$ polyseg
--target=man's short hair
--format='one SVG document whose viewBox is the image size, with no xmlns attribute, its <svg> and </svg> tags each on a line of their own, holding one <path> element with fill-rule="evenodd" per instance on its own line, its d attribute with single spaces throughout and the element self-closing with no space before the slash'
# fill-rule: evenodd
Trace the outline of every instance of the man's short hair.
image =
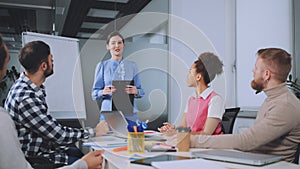
<svg viewBox="0 0 300 169">
<path fill-rule="evenodd" d="M 26 44 L 25 45 L 20 51 L 19 56 L 19 61 L 21 64 L 25 69 L 25 70 L 31 74 L 33 74 L 37 72 L 42 62 L 44 62 L 48 63 L 48 56 L 50 53 L 50 47 L 45 42 L 41 41 L 33 41 Z"/>
<path fill-rule="evenodd" d="M 291 59 L 292 59 L 290 54 L 284 50 L 279 48 L 264 48 L 266 49 L 261 49 L 257 51 L 257 53 L 258 57 L 262 58 L 264 63 L 265 63 L 268 68 L 274 75 L 275 79 L 285 82 L 287 79 L 287 77 L 291 69 Z"/>
</svg>

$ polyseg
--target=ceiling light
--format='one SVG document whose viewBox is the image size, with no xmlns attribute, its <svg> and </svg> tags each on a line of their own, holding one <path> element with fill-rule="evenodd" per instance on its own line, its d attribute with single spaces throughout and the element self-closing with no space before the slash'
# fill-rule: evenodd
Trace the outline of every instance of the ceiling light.
<svg viewBox="0 0 300 169">
<path fill-rule="evenodd" d="M 86 38 L 98 38 L 99 36 L 99 34 L 97 33 L 88 33 L 78 32 L 77 35 L 77 37 Z"/>
<path fill-rule="evenodd" d="M 87 22 L 83 22 L 81 26 L 81 28 L 87 28 L 94 29 L 98 29 L 102 28 L 105 24 L 103 23 L 99 23 Z"/>
<path fill-rule="evenodd" d="M 15 41 L 14 37 L 8 37 L 4 36 L 2 37 L 5 42 L 14 42 Z"/>
<path fill-rule="evenodd" d="M 91 8 L 88 13 L 88 16 L 95 17 L 100 17 L 111 18 L 115 18 L 116 16 L 119 12 L 119 11 L 108 10 L 98 9 Z"/>
</svg>

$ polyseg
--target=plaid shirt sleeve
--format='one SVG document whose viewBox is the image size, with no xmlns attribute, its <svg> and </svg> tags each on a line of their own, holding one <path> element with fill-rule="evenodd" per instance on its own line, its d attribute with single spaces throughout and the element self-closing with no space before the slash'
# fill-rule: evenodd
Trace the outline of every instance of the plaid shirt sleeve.
<svg viewBox="0 0 300 169">
<path fill-rule="evenodd" d="M 71 128 L 63 126 L 62 126 L 51 116 L 47 110 L 47 104 L 41 99 L 37 97 L 33 97 L 35 98 L 26 98 L 19 103 L 18 110 L 23 113 L 18 114 L 20 115 L 19 123 L 23 123 L 24 127 L 30 128 L 31 130 L 39 135 L 57 143 L 58 144 L 67 144 L 75 142 L 82 138 L 84 138 L 84 130 L 82 129 Z"/>
</svg>

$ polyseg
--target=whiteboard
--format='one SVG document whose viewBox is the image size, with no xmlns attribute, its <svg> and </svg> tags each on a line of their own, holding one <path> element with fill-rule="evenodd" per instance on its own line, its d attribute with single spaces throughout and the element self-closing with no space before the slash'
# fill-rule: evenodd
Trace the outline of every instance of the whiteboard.
<svg viewBox="0 0 300 169">
<path fill-rule="evenodd" d="M 44 84 L 46 91 L 46 101 L 48 105 L 48 110 L 54 118 L 59 119 L 86 119 L 86 113 L 83 88 L 82 74 L 81 67 L 79 50 L 78 39 L 49 35 L 42 34 L 29 32 L 22 33 L 22 38 L 23 46 L 27 43 L 31 41 L 40 40 L 46 42 L 50 47 L 50 52 L 52 53 L 54 62 L 54 74 L 46 79 Z"/>
</svg>

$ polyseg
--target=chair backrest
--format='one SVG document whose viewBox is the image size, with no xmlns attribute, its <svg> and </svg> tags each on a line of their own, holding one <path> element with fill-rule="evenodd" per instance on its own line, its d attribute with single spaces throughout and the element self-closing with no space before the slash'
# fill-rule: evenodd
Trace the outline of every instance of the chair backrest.
<svg viewBox="0 0 300 169">
<path fill-rule="evenodd" d="M 237 115 L 240 110 L 240 107 L 237 107 L 233 108 L 227 108 L 226 107 L 225 112 L 222 119 L 222 130 L 224 134 L 232 134 L 233 130 L 234 123 L 236 119 Z"/>
</svg>

